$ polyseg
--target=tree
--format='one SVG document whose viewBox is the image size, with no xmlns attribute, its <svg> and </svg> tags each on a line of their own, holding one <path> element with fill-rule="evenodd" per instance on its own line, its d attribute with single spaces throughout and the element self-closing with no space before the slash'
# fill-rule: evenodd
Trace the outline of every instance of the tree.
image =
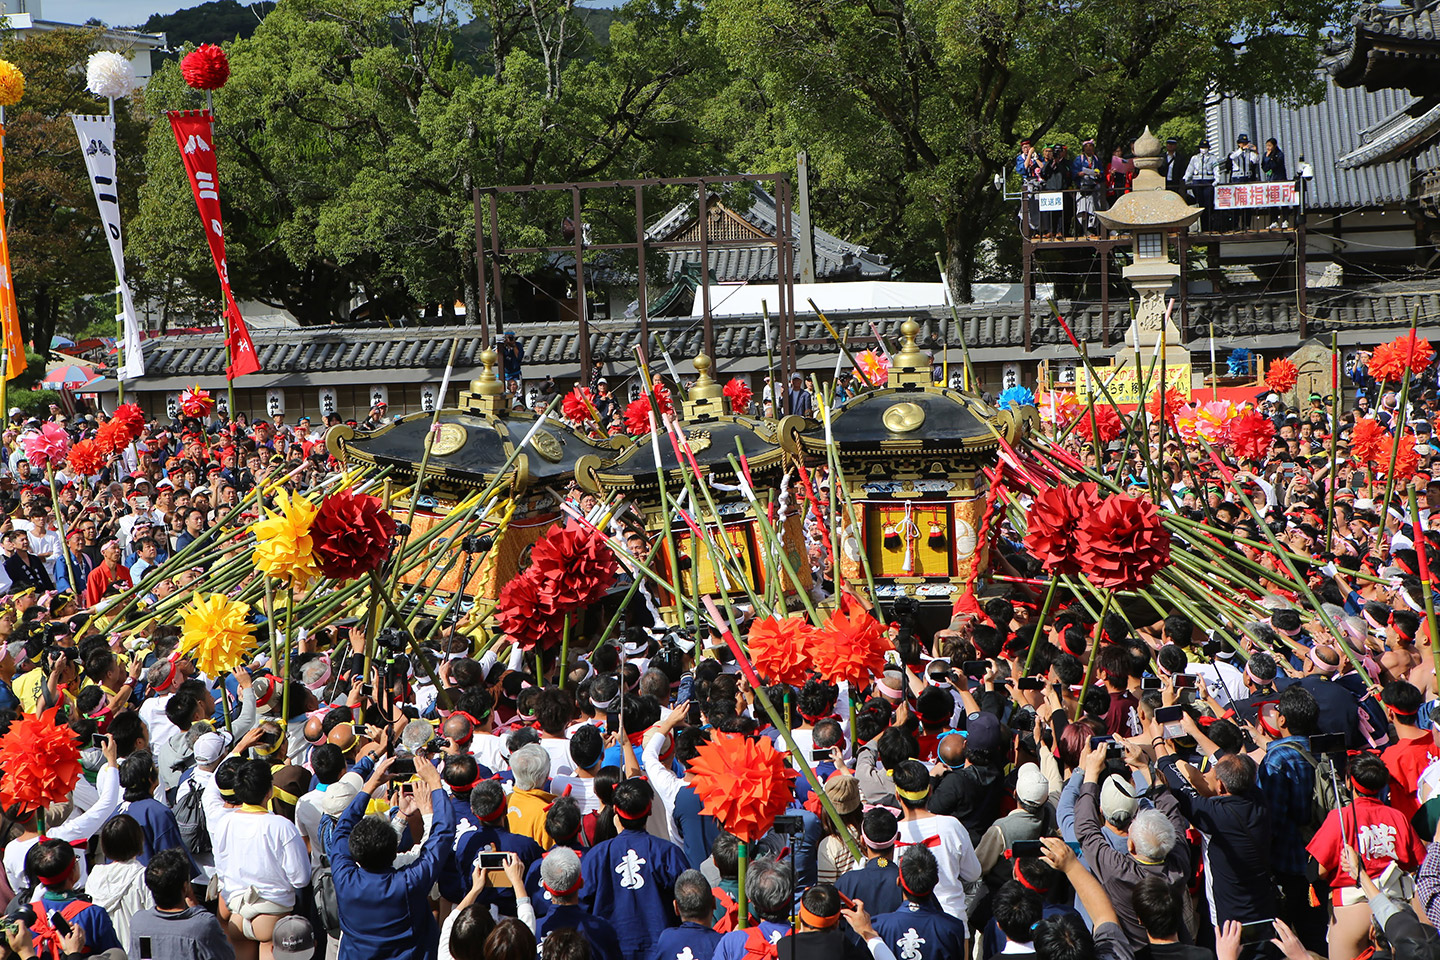
<svg viewBox="0 0 1440 960">
<path fill-rule="evenodd" d="M 774 156 L 774 145 L 806 148 L 823 187 L 817 197 L 818 219 L 894 258 L 902 274 L 933 274 L 933 252 L 942 251 L 956 295 L 967 300 L 981 243 L 1012 210 L 994 188 L 993 178 L 1011 167 L 1019 139 L 1077 130 L 1095 136 L 1103 149 L 1172 118 L 1197 115 L 1209 95 L 1270 93 L 1295 100 L 1319 94 L 1316 68 L 1324 29 L 1349 15 L 1343 8 L 1295 0 L 1263 5 L 1234 0 L 1189 5 L 1178 0 L 1139 4 L 1097 0 L 862 0 L 709 0 L 705 24 L 736 73 L 729 99 L 758 118 L 769 138 L 735 135 L 734 115 L 717 114 L 716 135 L 725 136 L 740 163 Z"/>
<path fill-rule="evenodd" d="M 97 28 L 53 30 L 7 41 L 4 55 L 26 76 L 26 92 L 19 104 L 5 111 L 5 194 L 8 237 L 22 333 L 42 353 L 47 350 L 61 318 L 72 315 L 76 299 L 113 293 L 116 276 L 70 113 L 103 114 L 108 107 L 85 92 L 83 65 L 96 46 Z M 137 157 L 141 125 L 132 117 L 127 100 L 117 101 L 117 141 L 122 219 L 134 213 L 136 185 L 125 159 Z"/>
<path fill-rule="evenodd" d="M 237 295 L 284 307 L 306 324 L 340 319 L 354 290 L 386 317 L 414 316 L 418 307 L 466 302 L 470 318 L 477 318 L 472 193 L 475 186 L 615 176 L 689 161 L 707 148 L 697 147 L 686 115 L 701 87 L 694 78 L 710 64 L 711 46 L 698 36 L 699 12 L 694 0 L 634 0 L 612 21 L 609 44 L 601 45 L 566 2 L 545 5 L 494 0 L 484 10 L 493 44 L 483 72 L 454 54 L 458 25 L 443 2 L 415 6 L 403 0 L 282 0 L 250 38 L 230 45 L 232 79 L 216 95 L 217 143 L 231 277 Z M 203 240 L 169 127 L 161 120 L 151 130 L 135 246 L 153 290 L 171 276 L 212 291 Z M 145 96 L 151 114 L 200 105 L 200 95 L 186 89 L 172 66 L 154 76 Z M 533 209 L 507 212 L 507 224 L 536 230 Z"/>
</svg>

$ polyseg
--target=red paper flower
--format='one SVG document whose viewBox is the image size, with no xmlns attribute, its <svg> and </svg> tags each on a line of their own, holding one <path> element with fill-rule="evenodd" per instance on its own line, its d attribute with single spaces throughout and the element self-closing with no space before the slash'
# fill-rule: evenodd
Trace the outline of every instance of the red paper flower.
<svg viewBox="0 0 1440 960">
<path fill-rule="evenodd" d="M 617 563 L 613 552 L 599 534 L 589 529 L 567 528 L 556 524 L 532 548 L 529 574 L 535 576 L 538 601 L 549 611 L 557 615 L 580 611 L 599 601 L 614 584 L 617 572 Z"/>
<path fill-rule="evenodd" d="M 71 448 L 66 462 L 70 471 L 85 476 L 94 476 L 100 473 L 104 466 L 104 456 L 95 440 L 87 439 L 78 442 Z"/>
<path fill-rule="evenodd" d="M 1434 357 L 1434 351 L 1428 340 L 1414 337 L 1407 333 L 1388 343 L 1375 347 L 1367 367 L 1371 375 L 1381 382 L 1398 382 L 1404 379 L 1407 372 L 1423 373 Z"/>
<path fill-rule="evenodd" d="M 1173 431 L 1175 427 L 1175 420 L 1178 410 L 1189 402 L 1181 392 L 1174 388 L 1166 388 L 1164 392 L 1164 417 L 1167 428 Z M 1146 407 L 1147 411 L 1154 422 L 1158 422 L 1161 414 L 1161 394 L 1157 389 L 1151 396 Z"/>
<path fill-rule="evenodd" d="M 94 441 L 96 448 L 103 454 L 119 454 L 127 448 L 132 441 L 129 431 L 124 423 L 112 419 L 100 425 L 97 429 Z"/>
<path fill-rule="evenodd" d="M 1392 444 L 1387 444 L 1387 448 L 1376 463 L 1377 475 L 1385 476 L 1390 469 L 1391 456 L 1394 455 L 1394 480 L 1403 482 L 1412 479 L 1417 473 L 1420 458 L 1415 446 L 1413 434 L 1402 435 Z"/>
<path fill-rule="evenodd" d="M 624 415 L 624 422 L 626 431 L 633 436 L 639 436 L 650 433 L 651 427 L 651 409 L 649 401 L 643 396 L 627 405 Z"/>
<path fill-rule="evenodd" d="M 1026 516 L 1027 530 L 1024 540 L 1028 552 L 1042 562 L 1047 570 L 1056 575 L 1077 573 L 1080 569 L 1075 557 L 1075 539 L 1076 527 L 1082 517 L 1101 502 L 1097 484 L 1088 481 L 1071 488 L 1061 486 L 1038 492 Z"/>
<path fill-rule="evenodd" d="M 523 574 L 511 580 L 501 589 L 497 602 L 496 627 L 514 643 L 527 652 L 540 648 L 549 649 L 557 645 L 562 638 L 561 619 L 545 604 L 540 595 L 539 580 L 532 567 Z"/>
<path fill-rule="evenodd" d="M 730 380 L 723 389 L 723 393 L 729 402 L 732 414 L 743 415 L 747 413 L 753 397 L 753 391 L 745 381 L 737 377 Z"/>
<path fill-rule="evenodd" d="M 353 580 L 380 568 L 389 555 L 391 542 L 396 530 L 395 520 L 377 497 L 352 493 L 349 489 L 333 492 L 322 501 L 310 526 L 314 555 L 322 574 L 336 580 Z"/>
<path fill-rule="evenodd" d="M 1074 434 L 1086 442 L 1091 442 L 1097 429 L 1102 444 L 1106 444 L 1118 438 L 1124 429 L 1124 424 L 1116 410 L 1108 404 L 1103 405 L 1098 402 L 1091 408 L 1091 412 L 1081 419 L 1074 428 Z"/>
<path fill-rule="evenodd" d="M 210 44 L 202 44 L 195 50 L 185 56 L 180 63 L 182 76 L 187 85 L 195 89 L 206 90 L 216 90 L 224 86 L 230 75 L 230 67 L 226 53 L 221 47 Z"/>
<path fill-rule="evenodd" d="M 771 682 L 800 686 L 808 680 L 812 664 L 810 648 L 814 643 L 816 631 L 801 615 L 777 619 L 768 617 L 754 621 L 748 631 L 747 642 L 752 663 L 757 673 Z"/>
<path fill-rule="evenodd" d="M 1379 458 L 1382 451 L 1388 446 L 1386 429 L 1377 421 L 1369 418 L 1363 418 L 1357 421 L 1351 432 L 1351 453 L 1361 463 L 1374 464 Z"/>
<path fill-rule="evenodd" d="M 704 804 L 702 812 L 715 817 L 726 831 L 747 842 L 755 842 L 770 830 L 776 816 L 786 809 L 792 797 L 795 772 L 787 767 L 782 756 L 767 738 L 751 739 L 741 735 L 720 733 L 701 746 L 690 766 L 694 791 Z"/>
<path fill-rule="evenodd" d="M 56 707 L 37 715 L 23 713 L 0 739 L 0 770 L 4 771 L 0 784 L 0 805 L 7 809 L 15 807 L 26 814 L 69 798 L 81 774 L 79 742 L 67 725 L 56 725 Z"/>
<path fill-rule="evenodd" d="M 577 424 L 582 424 L 593 421 L 594 417 L 591 413 L 591 405 L 593 401 L 591 389 L 580 386 L 576 386 L 566 394 L 561 403 L 561 413 L 568 420 Z"/>
<path fill-rule="evenodd" d="M 181 392 L 179 399 L 179 405 L 182 412 L 188 417 L 203 418 L 209 415 L 215 407 L 215 402 L 210 392 L 200 389 L 198 385 Z"/>
<path fill-rule="evenodd" d="M 132 403 L 119 405 L 112 416 L 112 421 L 123 424 L 131 442 L 139 438 L 144 430 L 146 422 L 145 415 L 138 405 Z"/>
<path fill-rule="evenodd" d="M 1224 443 L 1234 456 L 1244 459 L 1262 459 L 1267 455 L 1276 433 L 1273 422 L 1261 413 L 1251 410 L 1239 415 L 1228 422 L 1226 435 Z"/>
<path fill-rule="evenodd" d="M 1279 394 L 1286 394 L 1295 387 L 1298 381 L 1298 369 L 1293 362 L 1285 358 L 1281 358 L 1269 363 L 1266 374 L 1266 385 Z"/>
<path fill-rule="evenodd" d="M 1170 562 L 1170 533 L 1163 525 L 1158 510 L 1148 498 L 1137 498 L 1116 494 L 1107 497 L 1081 517 L 1075 532 L 1076 548 L 1075 557 L 1084 575 L 1094 584 L 1111 589 L 1138 589 L 1147 586 L 1154 575 Z"/>
<path fill-rule="evenodd" d="M 874 674 L 884 669 L 886 652 L 890 649 L 881 624 L 862 609 L 848 609 L 849 604 L 842 604 L 842 609 L 835 611 L 817 633 L 812 655 L 816 669 L 830 683 L 846 681 L 856 690 L 867 685 Z"/>
</svg>

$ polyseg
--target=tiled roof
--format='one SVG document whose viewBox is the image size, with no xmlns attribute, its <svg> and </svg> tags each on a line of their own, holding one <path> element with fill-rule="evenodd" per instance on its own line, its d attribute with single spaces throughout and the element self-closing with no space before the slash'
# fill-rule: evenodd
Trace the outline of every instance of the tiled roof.
<svg viewBox="0 0 1440 960">
<path fill-rule="evenodd" d="M 1350 42 L 1336 56 L 1330 68 L 1339 82 L 1345 86 L 1362 85 L 1370 89 L 1393 87 L 1409 88 L 1416 95 L 1440 93 L 1440 14 L 1440 0 L 1410 0 L 1397 5 L 1367 4 L 1352 18 Z"/>
<path fill-rule="evenodd" d="M 336 328 L 253 334 L 265 376 L 346 373 L 398 376 L 406 372 L 441 377 L 453 339 L 459 338 L 455 376 L 477 369 L 483 345 L 476 326 L 442 326 L 392 330 Z M 1344 337 L 1370 329 L 1400 327 L 1416 312 L 1429 323 L 1440 317 L 1440 284 L 1417 282 L 1329 292 L 1310 301 L 1310 335 L 1337 330 Z M 1293 298 L 1244 295 L 1189 299 L 1189 332 L 1197 340 L 1213 321 L 1220 339 L 1299 334 L 1301 318 Z M 225 358 L 221 334 L 165 336 L 145 341 L 147 379 L 216 377 L 223 374 Z M 960 307 L 958 312 L 969 349 L 1018 351 L 1024 344 L 1023 305 L 1017 302 Z M 872 342 L 871 322 L 891 337 L 902 319 L 912 315 L 923 323 L 922 345 L 933 350 L 943 329 L 952 348 L 961 342 L 947 311 L 827 313 L 832 323 L 855 343 Z M 573 367 L 578 361 L 578 336 L 551 323 L 507 324 L 525 346 L 526 365 Z M 761 317 L 737 317 L 714 321 L 716 359 L 752 359 L 766 356 Z M 629 362 L 638 339 L 638 323 L 632 318 L 592 321 L 591 354 L 607 364 Z M 704 349 L 703 327 L 697 318 L 651 319 L 652 353 L 662 344 L 677 361 L 692 357 Z M 1061 303 L 1061 308 L 1076 337 L 1094 344 L 1102 339 L 1102 314 L 1098 303 Z M 834 357 L 836 348 L 818 319 L 802 315 L 795 319 L 798 355 Z M 1032 304 L 1032 345 L 1067 349 L 1067 338 L 1044 303 Z M 1111 303 L 1110 336 L 1113 345 L 1129 322 L 1123 302 Z"/>
<path fill-rule="evenodd" d="M 1351 169 L 1374 163 L 1400 159 L 1418 149 L 1422 149 L 1440 134 L 1440 98 L 1415 99 L 1406 109 L 1363 131 L 1361 145 L 1339 158 L 1338 163 L 1341 168 Z"/>
<path fill-rule="evenodd" d="M 1411 197 L 1410 163 L 1401 159 L 1346 168 L 1339 161 L 1362 146 L 1362 132 L 1408 110 L 1416 99 L 1402 90 L 1387 89 L 1371 92 L 1359 87 L 1341 87 L 1327 74 L 1325 78 L 1325 95 L 1319 103 L 1294 108 L 1274 99 L 1261 97 L 1253 102 L 1231 97 L 1211 105 L 1207 111 L 1207 136 L 1222 155 L 1232 149 L 1238 133 L 1246 133 L 1257 143 L 1274 136 L 1287 157 L 1291 175 L 1301 155 L 1314 167 L 1315 177 L 1306 190 L 1306 206 L 1311 208 L 1348 210 L 1404 202 Z M 1440 148 L 1431 143 L 1414 161 L 1423 169 L 1440 166 Z"/>
<path fill-rule="evenodd" d="M 844 240 L 812 225 L 816 278 L 821 279 L 837 278 L 872 279 L 889 277 L 890 269 L 882 256 L 870 252 L 867 247 Z M 723 247 L 710 250 L 708 260 L 713 276 L 720 281 L 773 281 L 778 277 L 774 245 L 762 243 L 752 247 Z M 775 236 L 778 218 L 774 197 L 758 184 L 751 184 L 750 206 L 744 210 L 729 209 L 769 237 Z M 647 238 L 654 240 L 669 240 L 681 234 L 697 215 L 696 202 L 692 200 L 676 205 L 647 227 Z M 673 277 L 684 263 L 700 263 L 699 250 L 667 250 L 667 279 Z M 794 237 L 799 229 L 798 219 L 792 210 L 788 235 Z"/>
</svg>

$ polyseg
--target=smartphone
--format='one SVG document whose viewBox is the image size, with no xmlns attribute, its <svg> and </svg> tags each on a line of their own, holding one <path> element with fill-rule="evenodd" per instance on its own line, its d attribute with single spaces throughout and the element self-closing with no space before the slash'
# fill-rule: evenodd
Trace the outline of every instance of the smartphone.
<svg viewBox="0 0 1440 960">
<path fill-rule="evenodd" d="M 50 920 L 51 925 L 58 934 L 62 937 L 67 937 L 72 934 L 73 928 L 69 921 L 65 918 L 61 912 L 57 911 L 51 915 Z"/>
<path fill-rule="evenodd" d="M 1027 840 L 1023 841 L 1014 841 L 1011 846 L 1012 859 L 1029 858 L 1038 858 L 1042 856 L 1043 848 L 1040 840 Z"/>
<path fill-rule="evenodd" d="M 1319 755 L 1346 752 L 1345 735 L 1340 733 L 1311 735 L 1308 739 L 1309 750 L 1314 755 Z"/>
<path fill-rule="evenodd" d="M 414 776 L 416 771 L 415 766 L 415 762 L 413 757 L 404 757 L 400 758 L 396 758 L 390 767 L 388 772 L 391 780 L 402 779 L 408 779 Z"/>
<path fill-rule="evenodd" d="M 606 713 L 606 733 L 619 733 L 621 726 L 620 713 L 616 711 L 611 711 Z"/>
<path fill-rule="evenodd" d="M 138 938 L 140 960 L 153 960 L 153 948 L 151 936 L 142 936 Z"/>
<path fill-rule="evenodd" d="M 966 676 L 973 677 L 983 677 L 989 670 L 991 666 L 990 661 L 980 660 L 973 660 L 971 661 L 965 661 L 962 665 L 962 671 Z"/>
<path fill-rule="evenodd" d="M 1195 688 L 1197 679 L 1196 675 L 1182 673 L 1173 676 L 1174 686 L 1178 689 L 1191 688 Z"/>
<path fill-rule="evenodd" d="M 837 893 L 841 901 L 844 908 L 852 910 L 855 909 L 855 901 L 845 893 L 837 889 Z"/>
<path fill-rule="evenodd" d="M 1123 760 L 1124 756 L 1124 744 L 1117 741 L 1112 741 L 1108 746 L 1106 750 L 1106 756 L 1107 762 L 1112 761 Z"/>
<path fill-rule="evenodd" d="M 803 832 L 803 818 L 799 815 L 779 815 L 774 818 L 773 828 L 774 832 L 793 836 Z"/>
<path fill-rule="evenodd" d="M 1156 722 L 1162 726 L 1162 734 L 1167 740 L 1179 739 L 1186 734 L 1181 724 L 1184 714 L 1183 708 L 1179 705 L 1157 707 L 1154 716 Z"/>
<path fill-rule="evenodd" d="M 1151 676 L 1142 677 L 1142 682 L 1141 686 L 1142 690 L 1157 690 L 1161 689 L 1162 685 L 1160 678 Z"/>
<path fill-rule="evenodd" d="M 1090 746 L 1091 750 L 1098 749 L 1107 746 L 1113 742 L 1112 736 L 1103 735 L 1101 736 L 1092 736 L 1090 739 Z"/>
<path fill-rule="evenodd" d="M 1272 919 L 1241 924 L 1241 944 L 1249 944 L 1262 943 L 1276 938 L 1275 921 Z"/>
<path fill-rule="evenodd" d="M 92 735 L 92 747 L 98 749 L 104 749 L 107 743 L 107 735 L 97 732 Z"/>
<path fill-rule="evenodd" d="M 503 851 L 481 851 L 477 857 L 478 864 L 482 869 L 491 870 L 503 870 L 508 860 L 508 854 Z"/>
<path fill-rule="evenodd" d="M 278 730 L 271 730 L 261 734 L 257 740 L 258 744 L 268 747 L 273 747 L 278 743 L 280 734 Z"/>
<path fill-rule="evenodd" d="M 813 763 L 829 762 L 831 759 L 832 748 L 826 747 L 814 747 L 812 751 L 811 759 Z"/>
<path fill-rule="evenodd" d="M 1044 677 L 1031 676 L 1019 678 L 1017 682 L 1017 689 L 1021 691 L 1038 691 L 1044 689 Z"/>
</svg>

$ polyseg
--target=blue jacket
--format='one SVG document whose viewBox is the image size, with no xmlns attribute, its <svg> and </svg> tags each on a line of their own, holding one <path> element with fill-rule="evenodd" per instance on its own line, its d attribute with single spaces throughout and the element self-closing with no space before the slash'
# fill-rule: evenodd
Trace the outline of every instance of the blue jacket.
<svg viewBox="0 0 1440 960">
<path fill-rule="evenodd" d="M 106 910 L 98 905 L 92 904 L 75 915 L 73 922 L 84 931 L 87 955 L 98 954 L 113 948 L 122 948 L 111 920 Z M 62 911 L 75 899 L 87 899 L 68 892 L 62 893 L 45 892 L 39 899 L 47 912 L 51 914 Z"/>
<path fill-rule="evenodd" d="M 442 896 L 454 903 L 458 903 L 470 889 L 472 872 L 479 851 L 493 849 L 499 851 L 516 853 L 523 865 L 527 868 L 541 858 L 542 852 L 538 844 L 531 838 L 486 824 L 477 829 L 463 832 L 454 850 L 454 856 L 444 867 L 438 881 Z M 498 889 L 487 887 L 478 900 L 485 905 L 495 904 L 505 916 L 515 916 L 516 905 L 513 891 L 505 888 Z"/>
<path fill-rule="evenodd" d="M 419 858 L 406 867 L 377 874 L 361 868 L 350 856 L 348 839 L 356 824 L 362 819 L 371 798 L 367 792 L 359 792 L 339 820 L 330 848 L 333 876 L 338 902 L 348 905 L 340 914 L 342 935 L 338 960 L 433 960 L 437 954 L 439 931 L 430 909 L 428 897 L 442 864 L 453 855 L 454 816 L 443 789 L 431 792 L 434 815 L 429 833 Z"/>
<path fill-rule="evenodd" d="M 683 851 L 674 843 L 654 837 L 642 831 L 623 829 L 618 836 L 592 847 L 582 858 L 581 905 L 594 914 L 607 918 L 618 933 L 625 958 L 648 957 L 661 932 L 678 922 L 673 905 L 673 884 L 688 867 Z"/>
<path fill-rule="evenodd" d="M 552 906 L 545 917 L 537 921 L 537 940 L 542 943 L 549 932 L 562 929 L 575 929 L 581 932 L 589 944 L 592 960 L 625 960 L 626 955 L 622 952 L 617 935 L 611 924 L 601 917 L 586 911 L 577 905 L 562 904 Z"/>
<path fill-rule="evenodd" d="M 966 927 L 963 922 L 936 909 L 906 901 L 897 911 L 875 917 L 873 923 L 876 931 L 897 957 L 915 958 L 919 960 L 945 960 L 965 956 Z"/>
<path fill-rule="evenodd" d="M 658 938 L 650 960 L 679 960 L 683 957 L 688 957 L 694 960 L 711 960 L 722 935 L 711 928 L 698 923 L 687 921 L 676 927 L 667 928 Z"/>
</svg>

